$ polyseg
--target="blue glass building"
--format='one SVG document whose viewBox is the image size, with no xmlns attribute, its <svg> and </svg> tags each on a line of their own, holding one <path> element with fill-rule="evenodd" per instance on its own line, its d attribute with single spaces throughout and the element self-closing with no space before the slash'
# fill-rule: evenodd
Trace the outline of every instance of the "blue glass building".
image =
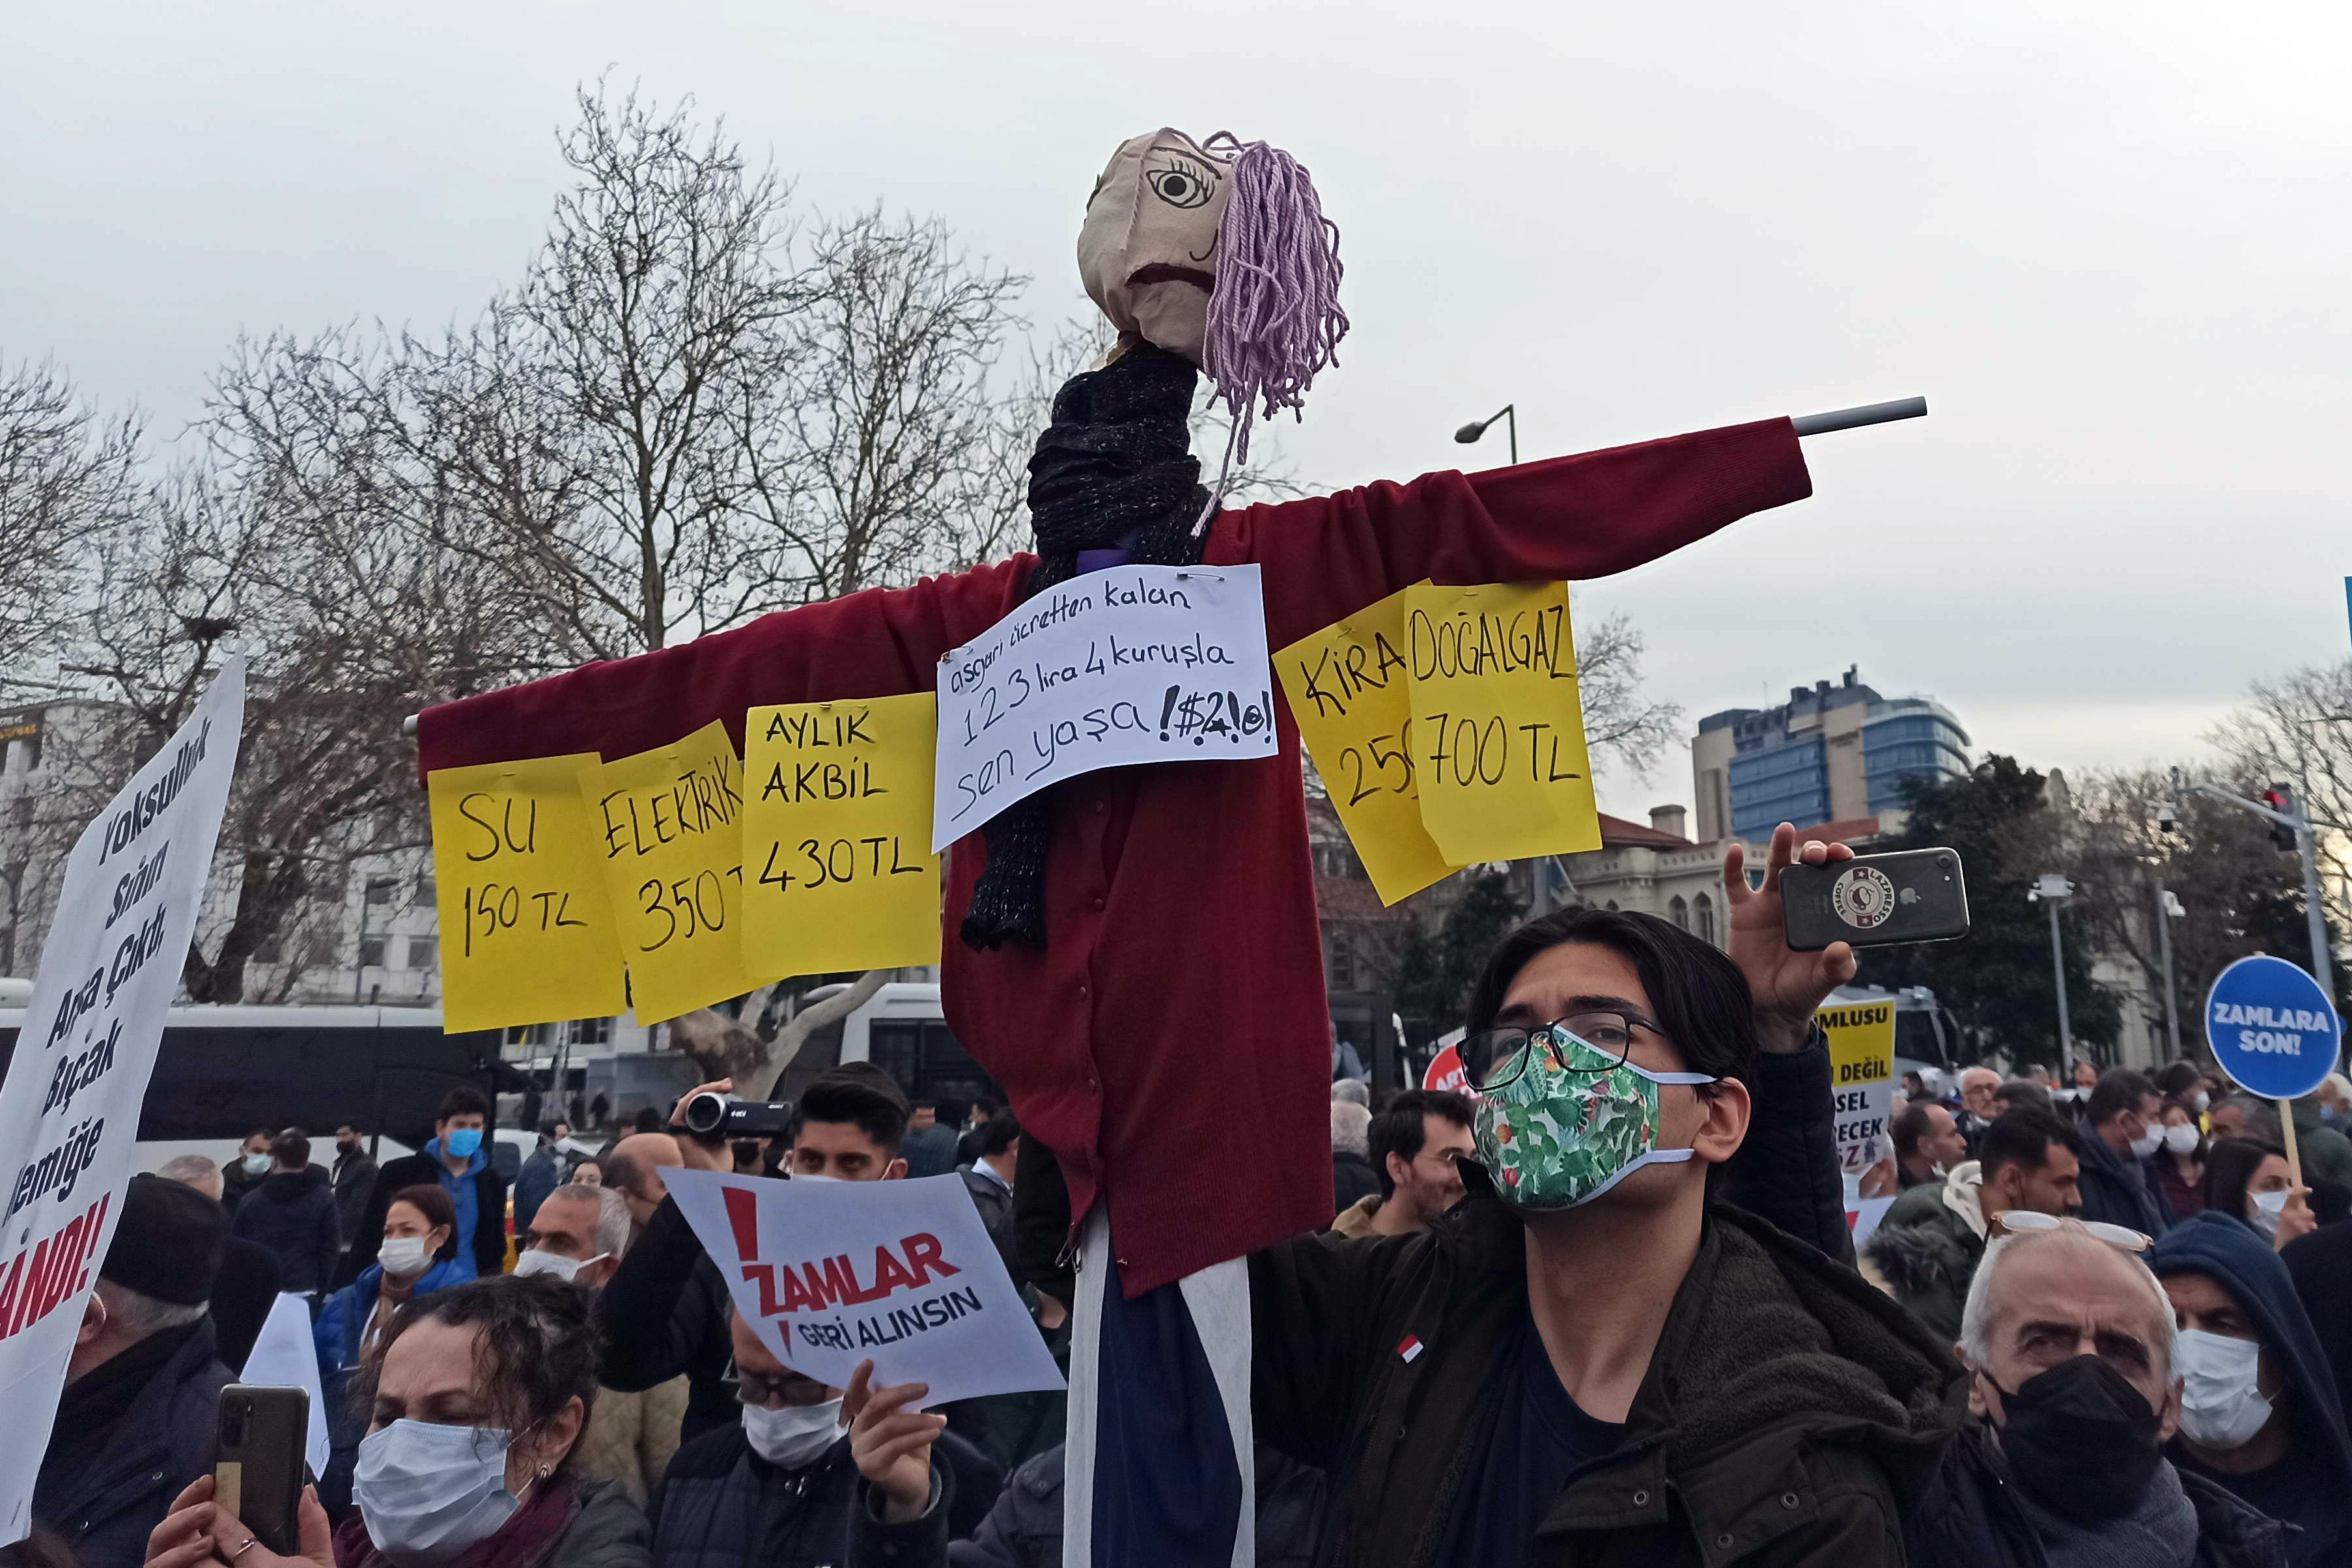
<svg viewBox="0 0 2352 1568">
<path fill-rule="evenodd" d="M 1790 701 L 1768 710 L 1732 709 L 1701 719 L 1692 747 L 1699 841 L 1707 842 L 1728 837 L 1761 840 L 1782 820 L 1802 827 L 1881 816 L 1901 809 L 1906 781 L 1959 776 L 1968 771 L 1969 737 L 1950 712 L 1928 698 L 1885 699 L 1858 679 L 1858 668 L 1850 668 L 1840 681 L 1791 689 Z"/>
</svg>

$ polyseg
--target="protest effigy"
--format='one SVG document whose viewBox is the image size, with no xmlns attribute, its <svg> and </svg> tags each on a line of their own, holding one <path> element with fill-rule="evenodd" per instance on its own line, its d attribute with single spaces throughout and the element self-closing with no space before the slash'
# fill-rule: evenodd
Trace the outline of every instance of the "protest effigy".
<svg viewBox="0 0 2352 1568">
<path fill-rule="evenodd" d="M 640 1018 L 658 1017 L 778 978 L 782 964 L 890 964 L 937 952 L 948 1022 L 1060 1169 L 1084 1282 L 1073 1349 L 1072 1477 L 1091 1466 L 1101 1335 L 1168 1333 L 1171 1318 L 1105 1312 L 1103 1300 L 1181 1289 L 1176 1317 L 1239 1327 L 1207 1334 L 1222 1387 L 1246 1389 L 1249 1349 L 1239 1258 L 1330 1220 L 1328 1015 L 1301 782 L 1304 730 L 1386 900 L 1471 860 L 1566 852 L 1598 843 L 1565 584 L 1625 570 L 1811 490 L 1794 426 L 1781 418 L 1469 475 L 1449 472 L 1277 504 L 1224 508 L 1191 451 L 1187 419 L 1202 373 L 1234 416 L 1227 464 L 1245 456 L 1252 421 L 1298 406 L 1343 334 L 1337 238 L 1303 167 L 1267 144 L 1160 130 L 1123 143 L 1096 185 L 1077 246 L 1082 279 L 1119 335 L 1105 360 L 1062 387 L 1029 470 L 1035 553 L 792 610 L 670 650 L 591 667 L 425 710 L 416 731 L 425 776 L 532 758 L 604 758 L 588 820 L 646 864 L 608 865 L 611 900 Z M 743 802 L 776 765 L 761 714 L 937 695 L 929 845 L 909 842 L 910 801 L 893 802 L 887 825 L 852 829 L 836 799 Z M 817 944 L 747 922 L 813 918 L 819 871 L 846 885 L 896 878 L 907 891 L 853 943 Z M 688 980 L 664 979 L 643 944 L 655 908 L 695 927 L 711 958 Z M 944 854 L 932 938 L 909 940 L 919 847 Z M 666 786 L 691 848 L 638 849 Z M 845 845 L 838 871 L 824 853 L 762 902 L 761 873 L 792 867 L 803 842 Z M 912 778 L 919 748 L 905 731 L 866 775 Z M 1224 1408 L 1243 1475 L 1251 1462 L 1245 1398 Z M 1219 1084 L 1216 1119 L 1171 1113 Z M 1252 1169 L 1252 1181 L 1202 1184 L 1202 1169 Z M 1082 1560 L 1091 1515 L 1079 1510 L 1069 1546 Z M 614 775 L 646 797 L 620 814 Z"/>
</svg>

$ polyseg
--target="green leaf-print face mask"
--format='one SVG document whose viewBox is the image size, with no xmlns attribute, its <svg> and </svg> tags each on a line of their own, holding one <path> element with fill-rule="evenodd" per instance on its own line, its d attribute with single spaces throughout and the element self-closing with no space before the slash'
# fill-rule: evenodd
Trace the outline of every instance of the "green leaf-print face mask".
<svg viewBox="0 0 2352 1568">
<path fill-rule="evenodd" d="M 1474 1133 L 1477 1152 L 1505 1202 L 1522 1211 L 1543 1212 L 1570 1208 L 1600 1197 L 1633 1171 L 1645 1164 L 1685 1162 L 1694 1157 L 1692 1149 L 1657 1149 L 1661 1125 L 1660 1084 L 1700 1085 L 1717 1080 L 1708 1075 L 1683 1072 L 1657 1073 L 1623 1062 L 1560 1029 L 1536 1030 L 1526 1047 L 1531 1058 L 1515 1079 L 1477 1098 Z"/>
</svg>

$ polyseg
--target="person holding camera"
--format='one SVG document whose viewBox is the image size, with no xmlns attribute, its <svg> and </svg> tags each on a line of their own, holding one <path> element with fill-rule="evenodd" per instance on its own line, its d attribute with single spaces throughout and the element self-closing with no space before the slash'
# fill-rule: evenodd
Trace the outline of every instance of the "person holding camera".
<svg viewBox="0 0 2352 1568">
<path fill-rule="evenodd" d="M 740 1412 L 730 1375 L 733 1356 L 728 1322 L 730 1307 L 726 1282 L 672 1198 L 664 1193 L 597 1300 L 596 1316 L 605 1342 L 602 1382 L 622 1392 L 649 1389 L 684 1373 L 689 1383 L 682 1432 L 684 1442 L 740 1424 Z M 869 1063 L 850 1063 L 829 1069 L 811 1082 L 799 1103 L 785 1167 L 794 1176 L 855 1181 L 902 1178 L 907 1171 L 901 1150 L 908 1121 L 908 1103 L 895 1081 Z M 677 1152 L 687 1167 L 726 1173 L 733 1170 L 730 1137 L 739 1131 L 721 1119 L 706 1127 L 689 1126 L 689 1110 L 702 1095 L 727 1096 L 731 1079 L 700 1085 L 679 1100 L 670 1118 Z"/>
</svg>

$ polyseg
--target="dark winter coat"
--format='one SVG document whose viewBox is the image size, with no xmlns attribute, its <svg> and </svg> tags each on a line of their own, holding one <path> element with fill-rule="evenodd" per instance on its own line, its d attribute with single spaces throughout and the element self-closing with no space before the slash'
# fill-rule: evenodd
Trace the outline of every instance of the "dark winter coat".
<svg viewBox="0 0 2352 1568">
<path fill-rule="evenodd" d="M 971 1166 L 960 1167 L 959 1173 L 1016 1289 L 1023 1283 L 1013 1191 L 992 1175 Z"/>
<path fill-rule="evenodd" d="M 2180 1275 L 2202 1276 L 2220 1285 L 2259 1330 L 2263 1342 L 2283 1374 L 2292 1453 L 2271 1471 L 2234 1477 L 2206 1468 L 2183 1437 L 2176 1437 L 2169 1453 L 2185 1476 L 2198 1473 L 2299 1530 L 2289 1542 L 2288 1558 L 2296 1566 L 2352 1563 L 2352 1449 L 2333 1375 L 2286 1267 L 2270 1244 L 2240 1221 L 2210 1213 L 2176 1226 L 2148 1254 L 2149 1266 L 2159 1279 Z"/>
<path fill-rule="evenodd" d="M 148 1538 L 182 1489 L 214 1467 L 219 1390 L 234 1379 L 216 1355 L 212 1324 L 202 1318 L 194 1324 L 161 1331 L 70 1384 L 60 1400 L 47 1451 L 37 1476 L 33 1501 L 34 1517 L 65 1538 L 79 1568 L 138 1568 L 144 1561 Z"/>
<path fill-rule="evenodd" d="M 522 1163 L 513 1184 L 513 1227 L 518 1238 L 527 1232 L 539 1206 L 565 1179 L 566 1165 L 562 1154 L 551 1145 L 541 1145 Z"/>
<path fill-rule="evenodd" d="M 2315 1331 L 2317 1342 L 2332 1370 L 2347 1416 L 2352 1416 L 2352 1223 L 2323 1226 L 2291 1243 L 2278 1255 L 2287 1268 Z"/>
<path fill-rule="evenodd" d="M 1904 1522 L 1911 1568 L 2047 1568 L 2048 1557 L 2018 1500 L 1990 1433 L 1973 1423 L 1947 1450 L 1942 1465 L 1914 1500 Z M 2262 1515 L 2219 1487 L 2192 1473 L 2180 1472 L 2179 1482 L 2198 1515 L 2199 1541 L 2195 1561 L 2201 1568 L 2284 1568 L 2285 1527 Z"/>
<path fill-rule="evenodd" d="M 910 1179 L 949 1173 L 956 1168 L 960 1142 L 959 1132 L 952 1127 L 935 1122 L 931 1127 L 914 1131 L 905 1134 L 901 1152 L 908 1163 L 907 1174 Z"/>
<path fill-rule="evenodd" d="M 943 1434 L 932 1447 L 935 1504 L 924 1517 L 903 1524 L 884 1525 L 870 1504 L 844 1436 L 809 1465 L 793 1471 L 770 1464 L 751 1449 L 739 1419 L 732 1426 L 708 1432 L 677 1449 L 647 1506 L 658 1568 L 827 1568 L 845 1563 L 915 1563 L 941 1561 L 949 1536 L 960 1538 L 976 1528 L 996 1497 L 1003 1474 L 992 1462 L 952 1434 Z"/>
<path fill-rule="evenodd" d="M 942 1562 L 953 1568 L 1063 1568 L 1065 1449 L 1058 1445 L 1034 1456 L 1012 1474 L 987 1516 L 970 1538 L 946 1542 L 939 1553 L 853 1560 L 848 1568 L 932 1568 Z M 1308 1568 L 1316 1562 L 1324 1511 L 1325 1484 L 1322 1473 L 1300 1465 L 1265 1445 L 1257 1446 L 1255 1471 L 1255 1552 L 1260 1568 Z"/>
<path fill-rule="evenodd" d="M 688 1380 L 688 1401 L 682 1425 L 682 1440 L 688 1444 L 715 1430 L 741 1425 L 731 1386 L 732 1349 L 728 1323 L 730 1299 L 723 1277 L 703 1249 L 672 1196 L 666 1195 L 603 1289 L 597 1292 L 594 1308 L 602 1343 L 600 1384 L 624 1392 L 641 1392 L 684 1374 Z"/>
<path fill-rule="evenodd" d="M 647 1520 L 621 1487 L 606 1480 L 577 1480 L 581 1500 L 579 1510 L 538 1568 L 654 1568 L 650 1528 Z"/>
<path fill-rule="evenodd" d="M 324 1293 L 331 1284 L 341 1248 L 340 1221 L 331 1180 L 323 1167 L 307 1166 L 303 1170 L 275 1173 L 258 1184 L 233 1215 L 230 1233 L 267 1248 L 278 1261 L 280 1291 L 310 1296 Z"/>
<path fill-rule="evenodd" d="M 348 1154 L 337 1153 L 331 1175 L 343 1243 L 348 1248 L 361 1233 L 378 1173 L 378 1163 L 362 1148 Z"/>
<path fill-rule="evenodd" d="M 406 1187 L 417 1185 L 447 1185 L 446 1168 L 430 1152 L 420 1152 L 394 1159 L 382 1166 L 362 1226 L 344 1259 L 343 1273 L 347 1280 L 375 1261 L 383 1238 L 383 1227 L 393 1194 Z M 475 1278 L 493 1278 L 503 1271 L 507 1239 L 505 1228 L 506 1184 L 484 1155 L 477 1156 L 478 1167 L 467 1179 L 474 1182 L 478 1218 L 471 1256 Z"/>
<path fill-rule="evenodd" d="M 1615 1455 L 1574 1471 L 1536 1536 L 1535 1560 L 1588 1564 L 1828 1564 L 1848 1568 L 1901 1562 L 1900 1496 L 1929 1470 L 1964 1409 L 1964 1380 L 1949 1355 L 1912 1317 L 1854 1273 L 1753 1216 L 1717 1205 L 1708 1212 L 1697 1255 L 1675 1299 Z M 1480 1168 L 1464 1165 L 1469 1196 L 1425 1237 L 1348 1240 L 1328 1235 L 1305 1238 L 1252 1259 L 1256 1435 L 1301 1460 L 1343 1475 L 1336 1561 L 1360 1568 L 1403 1568 L 1430 1562 L 1458 1495 L 1476 1483 L 1454 1459 L 1475 1430 L 1497 1361 L 1528 1317 L 1524 1226 L 1496 1197 Z M 1396 1349 L 1411 1337 L 1423 1352 L 1409 1360 Z"/>
<path fill-rule="evenodd" d="M 268 1173 L 258 1176 L 249 1174 L 245 1168 L 243 1155 L 224 1162 L 221 1167 L 223 1186 L 222 1205 L 232 1215 L 246 1195 L 255 1190 L 268 1176 Z"/>
<path fill-rule="evenodd" d="M 1912 1188 L 1895 1200 L 1862 1253 L 1893 1297 L 1909 1310 L 1944 1344 L 1958 1340 L 1965 1300 L 1987 1243 L 1967 1216 L 1952 1206 L 1956 1198 L 1975 1207 L 1977 1164 L 1969 1161 L 1941 1183 Z"/>
<path fill-rule="evenodd" d="M 2110 1148 L 2086 1118 L 2078 1118 L 2081 1205 L 2075 1218 L 2116 1224 L 2156 1237 L 2163 1235 L 2174 1218 L 2147 1163 L 2127 1152 L 2119 1154 Z"/>
<path fill-rule="evenodd" d="M 1379 1180 L 1370 1161 L 1365 1155 L 1335 1150 L 1333 1155 L 1334 1215 L 1344 1212 L 1366 1196 L 1379 1195 Z"/>
<path fill-rule="evenodd" d="M 569 1490 L 568 1498 L 558 1493 L 548 1500 L 569 1515 L 537 1520 L 530 1500 L 488 1542 L 468 1550 L 465 1560 L 474 1568 L 654 1568 L 648 1521 L 619 1486 L 607 1481 L 572 1478 L 553 1483 Z M 394 1562 L 373 1544 L 361 1516 L 352 1512 L 337 1527 L 334 1555 L 339 1568 L 394 1568 Z"/>
<path fill-rule="evenodd" d="M 241 1371 L 279 1293 L 279 1265 L 269 1249 L 232 1235 L 224 1238 L 222 1262 L 208 1302 L 218 1356 L 232 1372 Z"/>
</svg>

